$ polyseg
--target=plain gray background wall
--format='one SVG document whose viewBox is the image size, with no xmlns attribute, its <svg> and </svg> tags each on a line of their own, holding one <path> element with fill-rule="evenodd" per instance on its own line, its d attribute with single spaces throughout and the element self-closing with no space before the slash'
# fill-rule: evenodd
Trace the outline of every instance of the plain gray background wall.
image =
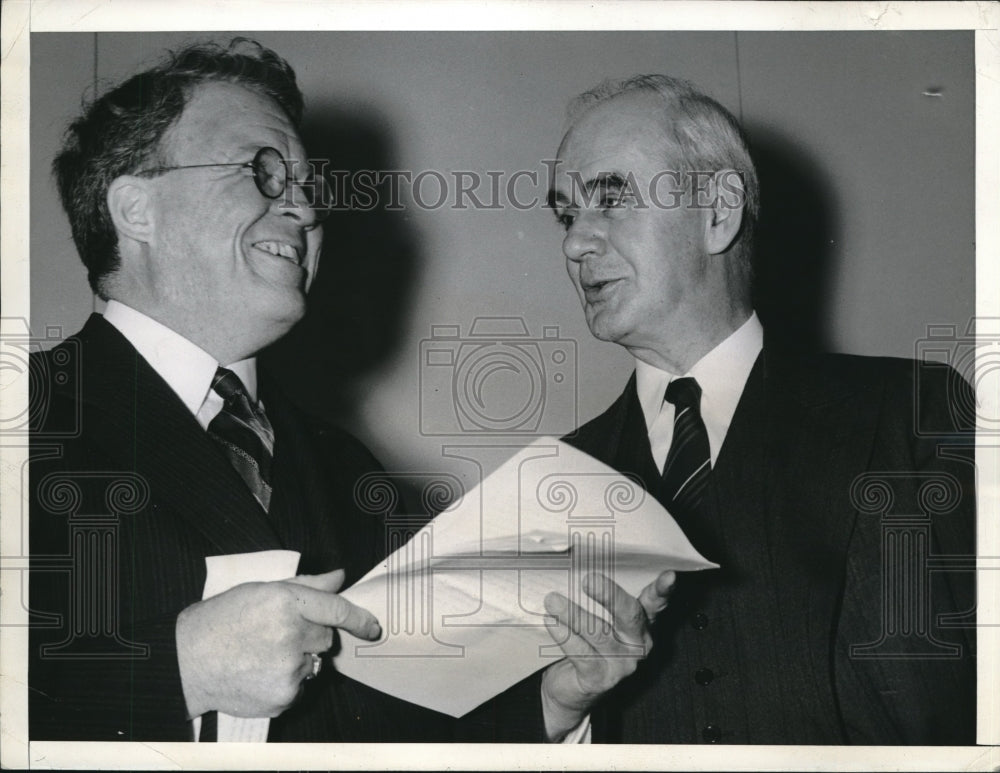
<svg viewBox="0 0 1000 773">
<path fill-rule="evenodd" d="M 930 324 L 966 325 L 974 310 L 974 49 L 972 32 L 645 32 L 587 33 L 261 32 L 248 34 L 283 55 L 296 70 L 308 104 L 305 134 L 311 155 L 331 158 L 331 168 L 452 172 L 536 171 L 540 183 L 521 182 L 519 197 L 545 196 L 544 160 L 552 158 L 562 133 L 568 98 L 607 77 L 658 71 L 690 79 L 733 111 L 748 130 L 763 178 L 761 309 L 771 332 L 783 331 L 791 344 L 865 354 L 911 356 Z M 450 470 L 472 482 L 479 476 L 473 466 L 444 455 L 445 445 L 522 444 L 537 430 L 558 434 L 601 411 L 619 392 L 632 366 L 626 352 L 592 340 L 563 267 L 560 230 L 545 207 L 474 210 L 423 209 L 404 197 L 401 211 L 336 212 L 327 226 L 323 262 L 309 314 L 293 335 L 266 358 L 302 404 L 359 434 L 391 470 Z M 197 39 L 227 40 L 231 35 L 184 33 L 34 33 L 31 38 L 31 316 L 36 335 L 53 325 L 73 333 L 95 307 L 48 172 L 62 132 L 87 94 L 156 60 L 164 49 Z M 509 336 L 480 349 L 467 342 L 476 317 L 522 318 L 532 341 L 513 348 Z M 433 326 L 460 326 L 459 338 L 430 341 Z M 482 378 L 482 406 L 466 389 Z M 428 366 L 431 355 L 450 357 L 451 365 Z M 422 198 L 434 200 L 437 189 L 431 180 Z"/>
</svg>

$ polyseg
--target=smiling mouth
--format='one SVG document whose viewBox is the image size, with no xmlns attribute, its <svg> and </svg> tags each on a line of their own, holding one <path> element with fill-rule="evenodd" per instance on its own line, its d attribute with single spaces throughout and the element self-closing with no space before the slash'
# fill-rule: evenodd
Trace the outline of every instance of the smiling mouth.
<svg viewBox="0 0 1000 773">
<path fill-rule="evenodd" d="M 252 244 L 254 247 L 270 254 L 290 261 L 297 265 L 301 265 L 301 250 L 293 245 L 286 243 L 274 241 L 263 241 Z"/>
</svg>

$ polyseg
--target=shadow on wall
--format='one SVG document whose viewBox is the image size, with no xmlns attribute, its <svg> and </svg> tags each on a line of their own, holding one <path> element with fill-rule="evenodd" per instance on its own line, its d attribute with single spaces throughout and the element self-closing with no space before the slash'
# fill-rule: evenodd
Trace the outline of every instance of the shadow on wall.
<svg viewBox="0 0 1000 773">
<path fill-rule="evenodd" d="M 385 210 L 386 196 L 380 196 L 375 207 L 334 210 L 324 227 L 324 240 L 319 271 L 312 287 L 306 315 L 287 336 L 264 353 L 262 363 L 293 401 L 310 413 L 349 430 L 359 427 L 357 391 L 361 379 L 389 359 L 400 345 L 421 263 L 415 235 L 406 221 L 406 211 Z M 373 111 L 319 103 L 310 109 L 302 129 L 303 141 L 312 159 L 329 159 L 326 178 L 333 186 L 332 170 L 378 170 L 394 168 L 394 143 L 384 120 Z"/>
<path fill-rule="evenodd" d="M 755 255 L 754 304 L 765 326 L 769 345 L 793 351 L 826 351 L 830 348 L 829 323 L 831 283 L 839 228 L 832 183 L 828 175 L 813 158 L 791 140 L 770 129 L 749 125 L 747 129 L 761 184 L 761 209 Z"/>
</svg>

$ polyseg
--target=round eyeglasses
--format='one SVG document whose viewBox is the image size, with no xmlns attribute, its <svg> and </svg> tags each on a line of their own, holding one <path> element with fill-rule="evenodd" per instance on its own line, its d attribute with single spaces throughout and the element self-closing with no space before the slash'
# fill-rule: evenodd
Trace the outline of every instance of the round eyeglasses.
<svg viewBox="0 0 1000 773">
<path fill-rule="evenodd" d="M 219 167 L 237 167 L 249 169 L 258 191 L 268 199 L 277 199 L 285 193 L 289 183 L 300 188 L 314 212 L 317 222 L 322 222 L 329 216 L 331 209 L 331 197 L 323 176 L 311 174 L 304 180 L 296 181 L 289 172 L 288 163 L 277 149 L 269 146 L 260 147 L 250 162 L 213 163 L 156 167 L 135 172 L 138 176 L 155 175 L 178 170 Z M 289 206 L 295 206 L 289 201 Z"/>
</svg>

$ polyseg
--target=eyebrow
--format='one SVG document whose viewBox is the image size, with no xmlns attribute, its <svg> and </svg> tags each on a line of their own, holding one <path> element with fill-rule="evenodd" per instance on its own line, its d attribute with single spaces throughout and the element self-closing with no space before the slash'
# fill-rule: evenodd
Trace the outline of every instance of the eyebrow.
<svg viewBox="0 0 1000 773">
<path fill-rule="evenodd" d="M 592 202 L 595 191 L 602 193 L 609 191 L 619 191 L 626 186 L 626 180 L 619 172 L 600 172 L 582 184 L 582 191 L 586 196 L 586 202 Z M 550 208 L 570 204 L 571 200 L 563 193 L 550 188 L 547 195 L 547 203 Z M 580 185 L 579 174 L 568 173 L 571 179 L 574 192 Z"/>
</svg>

